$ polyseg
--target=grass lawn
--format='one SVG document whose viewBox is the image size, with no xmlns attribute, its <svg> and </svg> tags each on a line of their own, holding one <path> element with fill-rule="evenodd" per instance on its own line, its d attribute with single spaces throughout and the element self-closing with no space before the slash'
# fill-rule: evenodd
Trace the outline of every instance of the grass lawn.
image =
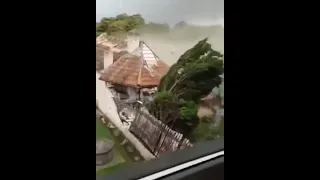
<svg viewBox="0 0 320 180">
<path fill-rule="evenodd" d="M 99 140 L 97 139 L 107 138 L 113 140 L 113 137 L 110 131 L 107 128 L 106 129 L 98 118 L 96 121 L 96 139 Z"/>
<path fill-rule="evenodd" d="M 121 142 L 116 141 L 115 138 L 111 132 L 105 127 L 103 125 L 99 119 L 97 119 L 96 122 L 96 139 L 98 139 L 107 138 L 111 140 L 115 143 L 114 152 L 114 157 L 112 161 L 102 168 L 97 168 L 97 175 L 104 175 L 117 171 L 117 170 L 122 168 L 127 165 L 127 164 L 132 162 L 131 158 L 128 155 L 120 144 Z"/>
<path fill-rule="evenodd" d="M 126 162 L 125 162 L 123 163 L 122 163 L 106 168 L 100 170 L 95 173 L 98 175 L 107 175 L 118 171 L 119 170 L 124 168 L 130 164 Z"/>
<path fill-rule="evenodd" d="M 212 122 L 206 122 L 202 120 L 201 119 L 198 126 L 192 134 L 191 138 L 190 139 L 195 142 L 218 139 L 219 137 L 223 137 L 224 135 L 224 120 L 221 120 L 220 125 L 211 129 L 210 127 Z"/>
</svg>

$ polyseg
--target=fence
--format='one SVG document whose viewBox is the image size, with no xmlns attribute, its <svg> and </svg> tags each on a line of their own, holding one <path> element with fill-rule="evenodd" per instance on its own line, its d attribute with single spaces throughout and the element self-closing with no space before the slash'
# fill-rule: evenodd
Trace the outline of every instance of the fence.
<svg viewBox="0 0 320 180">
<path fill-rule="evenodd" d="M 129 129 L 133 134 L 137 136 L 154 155 L 158 156 L 163 154 L 167 152 L 171 152 L 188 147 L 192 147 L 192 145 L 188 139 L 184 138 L 182 134 L 175 131 L 171 129 L 166 125 L 165 125 L 160 121 L 150 114 L 149 113 L 146 108 L 142 107 L 137 115 L 135 119 L 132 123 Z"/>
</svg>

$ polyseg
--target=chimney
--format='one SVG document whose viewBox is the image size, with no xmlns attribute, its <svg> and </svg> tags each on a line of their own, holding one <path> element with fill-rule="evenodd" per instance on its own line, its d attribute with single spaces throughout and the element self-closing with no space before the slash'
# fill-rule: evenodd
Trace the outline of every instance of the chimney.
<svg viewBox="0 0 320 180">
<path fill-rule="evenodd" d="M 112 63 L 113 65 L 113 52 L 111 49 L 107 51 L 104 51 L 104 69 L 108 68 Z"/>
</svg>

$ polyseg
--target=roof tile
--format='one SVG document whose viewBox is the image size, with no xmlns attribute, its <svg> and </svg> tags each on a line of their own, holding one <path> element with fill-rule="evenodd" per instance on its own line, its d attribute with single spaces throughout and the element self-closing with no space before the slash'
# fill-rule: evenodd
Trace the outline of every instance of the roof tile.
<svg viewBox="0 0 320 180">
<path fill-rule="evenodd" d="M 140 57 L 128 54 L 122 56 L 113 64 L 109 66 L 101 76 L 100 79 L 101 80 L 108 82 L 127 86 L 138 87 L 139 81 L 139 74 L 140 76 L 140 87 L 155 87 L 160 83 L 160 79 L 166 74 L 170 67 L 161 60 L 157 60 L 157 66 L 153 66 L 151 73 L 142 63 Z"/>
</svg>

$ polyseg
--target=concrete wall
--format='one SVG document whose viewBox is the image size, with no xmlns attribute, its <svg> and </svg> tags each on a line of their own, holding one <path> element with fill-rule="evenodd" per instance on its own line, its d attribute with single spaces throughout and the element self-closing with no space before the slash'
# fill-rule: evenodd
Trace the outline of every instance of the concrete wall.
<svg viewBox="0 0 320 180">
<path fill-rule="evenodd" d="M 106 86 L 104 81 L 100 81 L 99 78 L 101 76 L 97 71 L 96 74 L 96 101 L 97 105 L 104 115 L 106 115 L 108 118 L 114 125 L 125 137 L 131 144 L 135 146 L 135 147 L 140 153 L 142 157 L 146 160 L 152 159 L 155 158 L 153 154 L 145 148 L 143 144 L 133 135 L 125 128 L 121 122 L 120 118 L 117 111 L 117 108 L 113 99 L 112 98 L 112 94 L 108 88 Z"/>
</svg>

